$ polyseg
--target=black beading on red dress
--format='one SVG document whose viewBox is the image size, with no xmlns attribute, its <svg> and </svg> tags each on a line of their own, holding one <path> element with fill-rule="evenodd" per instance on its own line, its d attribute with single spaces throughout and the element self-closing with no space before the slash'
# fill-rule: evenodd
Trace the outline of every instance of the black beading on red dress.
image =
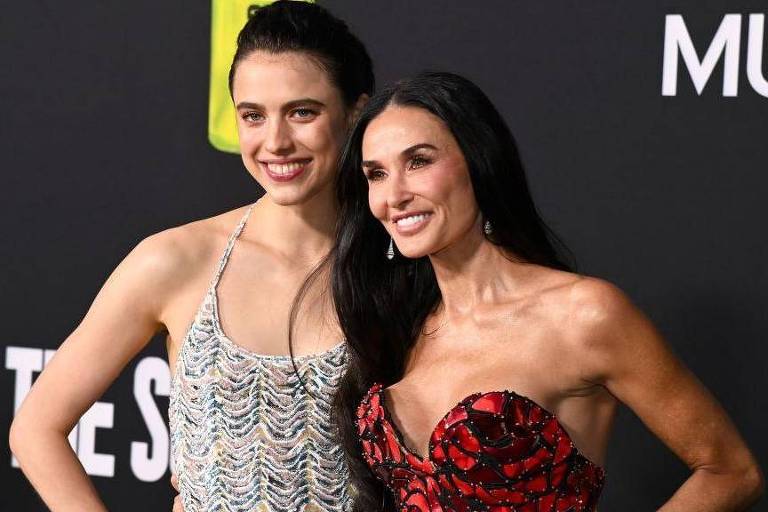
<svg viewBox="0 0 768 512">
<path fill-rule="evenodd" d="M 428 457 L 423 458 L 406 447 L 384 404 L 383 387 L 378 383 L 369 390 L 357 410 L 357 426 L 365 460 L 372 471 L 392 490 L 399 512 L 589 512 L 595 510 L 605 476 L 604 470 L 587 459 L 575 448 L 570 437 L 554 415 L 526 397 L 507 391 L 497 391 L 470 395 L 449 411 L 440 421 L 431 434 Z"/>
</svg>

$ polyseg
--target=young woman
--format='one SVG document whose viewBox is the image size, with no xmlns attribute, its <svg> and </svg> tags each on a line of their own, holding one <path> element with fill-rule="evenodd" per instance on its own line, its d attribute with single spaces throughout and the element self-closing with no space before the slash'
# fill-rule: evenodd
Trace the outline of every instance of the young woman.
<svg viewBox="0 0 768 512">
<path fill-rule="evenodd" d="M 318 261 L 329 252 L 337 213 L 333 190 L 339 151 L 353 120 L 375 86 L 370 59 L 362 43 L 341 22 L 319 6 L 302 2 L 278 2 L 258 10 L 241 32 L 230 76 L 230 88 L 237 111 L 241 152 L 245 167 L 267 193 L 252 205 L 156 234 L 141 242 L 116 269 L 97 296 L 86 317 L 64 343 L 35 384 L 12 425 L 11 444 L 24 472 L 52 511 L 106 510 L 65 438 L 84 411 L 104 392 L 131 358 L 160 330 L 168 333 L 169 362 L 173 372 L 170 412 L 173 459 L 183 508 L 188 512 L 215 510 L 347 510 L 349 503 L 347 470 L 330 421 L 331 399 L 346 362 L 346 350 L 326 293 L 327 279 L 311 289 L 294 331 L 292 359 L 287 346 L 288 317 L 295 292 Z"/>
<path fill-rule="evenodd" d="M 757 464 L 727 416 L 701 383 L 677 360 L 647 318 L 613 284 L 572 272 L 534 207 L 512 135 L 487 97 L 468 80 L 448 73 L 428 73 L 398 83 L 374 96 L 363 110 L 344 152 L 339 183 L 340 225 L 332 255 L 334 299 L 350 352 L 350 362 L 335 404 L 357 494 L 355 511 L 382 509 L 413 512 L 462 511 L 594 511 L 606 476 L 602 466 L 617 404 L 623 402 L 692 469 L 692 475 L 661 509 L 669 512 L 742 510 L 759 496 L 763 482 Z"/>
</svg>

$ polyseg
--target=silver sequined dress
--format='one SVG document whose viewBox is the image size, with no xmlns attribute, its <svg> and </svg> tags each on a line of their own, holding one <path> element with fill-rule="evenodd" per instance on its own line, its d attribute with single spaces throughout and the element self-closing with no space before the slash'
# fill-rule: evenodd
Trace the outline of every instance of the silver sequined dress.
<svg viewBox="0 0 768 512">
<path fill-rule="evenodd" d="M 247 221 L 250 208 L 230 238 L 215 275 L 193 322 L 182 343 L 172 382 L 169 412 L 173 463 L 185 512 L 214 511 L 325 512 L 348 511 L 351 507 L 347 468 L 330 419 L 332 398 L 346 365 L 347 355 L 345 343 L 319 354 L 294 358 L 300 374 L 312 397 L 304 391 L 288 356 L 272 356 L 256 354 L 232 342 L 222 330 L 217 307 L 217 286 L 236 241 Z"/>
</svg>

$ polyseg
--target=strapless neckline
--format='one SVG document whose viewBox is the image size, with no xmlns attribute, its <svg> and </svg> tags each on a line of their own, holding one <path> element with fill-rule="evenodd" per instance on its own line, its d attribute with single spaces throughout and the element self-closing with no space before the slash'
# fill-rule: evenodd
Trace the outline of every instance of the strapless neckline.
<svg viewBox="0 0 768 512">
<path fill-rule="evenodd" d="M 386 390 L 381 384 L 377 383 L 369 390 L 369 394 L 378 393 L 380 403 L 385 419 L 404 451 L 424 462 L 429 462 L 434 446 L 439 440 L 440 432 L 449 427 L 457 418 L 451 418 L 452 414 L 465 403 L 474 402 L 481 398 L 496 395 L 506 395 L 515 400 L 521 400 L 533 405 L 552 417 L 565 435 L 574 453 L 599 471 L 605 472 L 604 468 L 587 457 L 576 447 L 570 435 L 557 418 L 555 414 L 532 399 L 526 396 L 507 389 L 472 393 L 459 401 L 441 417 L 430 432 L 427 454 L 423 455 L 418 451 L 409 446 L 405 441 L 403 434 L 387 405 Z"/>
<path fill-rule="evenodd" d="M 375 383 L 365 395 L 356 411 L 356 426 L 364 460 L 371 470 L 392 492 L 398 512 L 594 512 L 603 486 L 605 471 L 578 451 L 568 433 L 553 414 L 529 398 L 507 390 L 472 393 L 446 412 L 431 432 L 428 453 L 423 456 L 407 446 L 399 429 L 386 406 L 383 386 Z"/>
</svg>

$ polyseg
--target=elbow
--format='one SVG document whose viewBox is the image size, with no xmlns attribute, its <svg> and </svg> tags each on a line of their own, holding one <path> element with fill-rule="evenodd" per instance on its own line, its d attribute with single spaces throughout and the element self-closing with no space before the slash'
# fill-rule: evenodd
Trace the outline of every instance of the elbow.
<svg viewBox="0 0 768 512">
<path fill-rule="evenodd" d="M 729 496 L 730 503 L 734 510 L 745 510 L 759 500 L 765 492 L 765 478 L 760 468 L 751 453 L 745 451 L 742 456 L 726 465 L 702 467 L 697 468 L 709 474 L 706 479 L 714 484 L 716 480 L 709 480 L 712 476 L 719 482 L 718 486 L 724 496 Z"/>
<path fill-rule="evenodd" d="M 10 427 L 8 440 L 10 451 L 21 465 L 26 461 L 29 448 L 33 446 L 41 441 L 38 434 L 39 430 L 35 429 L 25 416 L 16 416 L 12 422 Z"/>
<path fill-rule="evenodd" d="M 765 492 L 765 478 L 757 463 L 753 461 L 751 465 L 744 470 L 741 480 L 743 486 L 745 498 L 749 504 L 755 503 Z"/>
<path fill-rule="evenodd" d="M 750 457 L 747 460 L 735 467 L 730 471 L 728 471 L 730 484 L 734 497 L 738 496 L 734 503 L 738 502 L 740 507 L 746 508 L 758 501 L 765 492 L 765 478 L 754 458 Z"/>
<path fill-rule="evenodd" d="M 24 442 L 24 428 L 18 419 L 13 419 L 9 432 L 8 442 L 11 453 L 19 460 L 20 458 L 20 454 L 23 450 Z"/>
</svg>

